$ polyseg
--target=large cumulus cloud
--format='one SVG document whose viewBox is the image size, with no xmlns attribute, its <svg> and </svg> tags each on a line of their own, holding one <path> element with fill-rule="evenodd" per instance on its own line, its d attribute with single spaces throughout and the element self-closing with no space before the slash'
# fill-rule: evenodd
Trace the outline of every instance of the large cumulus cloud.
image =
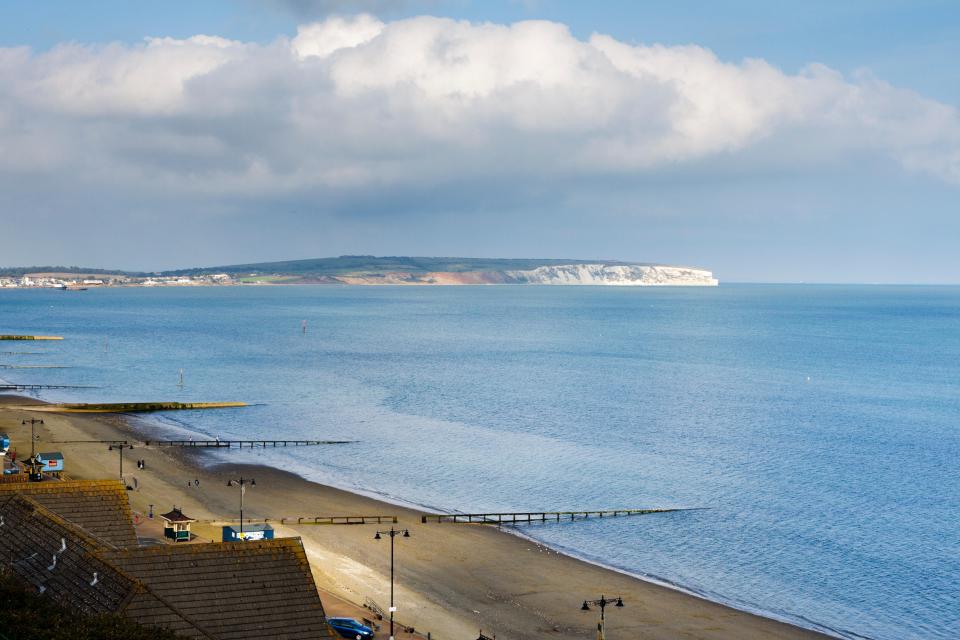
<svg viewBox="0 0 960 640">
<path fill-rule="evenodd" d="M 885 154 L 909 168 L 933 173 L 945 180 L 960 181 L 960 120 L 957 110 L 867 76 L 849 79 L 818 64 L 790 76 L 758 59 L 728 64 L 704 48 L 633 45 L 599 34 L 586 41 L 575 39 L 563 24 L 524 21 L 510 26 L 424 17 L 385 24 L 363 14 L 301 26 L 296 37 L 261 46 L 201 35 L 185 40 L 153 38 L 138 46 L 65 44 L 40 54 L 22 48 L 0 50 L 0 138 L 5 172 L 74 170 L 95 181 L 148 174 L 167 188 L 239 188 L 275 191 L 314 187 L 349 188 L 463 178 L 476 172 L 514 175 L 628 173 L 746 150 L 762 139 L 803 131 L 822 138 L 824 153 L 872 151 Z"/>
<path fill-rule="evenodd" d="M 534 20 L 507 25 L 422 17 L 385 23 L 367 14 L 301 25 L 296 36 L 258 45 L 202 34 L 188 39 L 152 38 L 135 45 L 66 43 L 41 53 L 25 48 L 0 48 L 0 180 L 12 200 L 7 209 L 26 211 L 51 191 L 59 198 L 47 208 L 69 209 L 72 194 L 95 193 L 134 212 L 137 202 L 191 202 L 194 210 L 227 217 L 238 209 L 292 207 L 308 200 L 314 210 L 345 212 L 440 208 L 460 194 L 503 211 L 526 199 L 584 198 L 583 186 L 613 181 L 622 186 L 659 173 L 705 172 L 708 165 L 748 175 L 774 163 L 784 171 L 811 172 L 822 166 L 863 159 L 960 185 L 960 118 L 956 109 L 864 74 L 850 78 L 817 63 L 790 75 L 759 59 L 725 62 L 702 47 L 632 44 L 599 34 L 579 40 L 562 24 Z"/>
</svg>

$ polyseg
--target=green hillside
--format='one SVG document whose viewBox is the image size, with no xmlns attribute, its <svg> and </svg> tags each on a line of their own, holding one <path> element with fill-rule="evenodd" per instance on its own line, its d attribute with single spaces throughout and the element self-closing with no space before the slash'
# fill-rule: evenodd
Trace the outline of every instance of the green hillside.
<svg viewBox="0 0 960 640">
<path fill-rule="evenodd" d="M 182 275 L 219 273 L 238 274 L 282 274 L 302 276 L 333 276 L 362 273 L 405 272 L 416 274 L 432 272 L 450 272 L 528 270 L 541 266 L 594 263 L 598 260 L 473 258 L 451 257 L 401 257 L 351 256 L 234 265 L 194 269 L 185 269 L 167 272 L 162 275 Z M 621 262 L 602 261 L 608 264 L 626 264 Z"/>
</svg>

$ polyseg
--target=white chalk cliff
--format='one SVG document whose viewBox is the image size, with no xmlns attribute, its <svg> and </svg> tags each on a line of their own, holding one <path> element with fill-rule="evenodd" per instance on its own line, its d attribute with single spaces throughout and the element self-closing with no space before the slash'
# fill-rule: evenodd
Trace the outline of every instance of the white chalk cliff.
<svg viewBox="0 0 960 640">
<path fill-rule="evenodd" d="M 544 266 L 526 271 L 508 271 L 504 272 L 509 278 L 519 283 L 534 284 L 564 285 L 653 286 L 718 286 L 718 281 L 709 270 L 685 267 L 658 265 L 611 265 L 599 263 Z"/>
</svg>

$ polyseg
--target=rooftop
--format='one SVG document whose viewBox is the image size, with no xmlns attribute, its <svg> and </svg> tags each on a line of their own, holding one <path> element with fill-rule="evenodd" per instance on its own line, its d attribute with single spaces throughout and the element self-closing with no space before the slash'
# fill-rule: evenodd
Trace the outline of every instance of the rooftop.
<svg viewBox="0 0 960 640">
<path fill-rule="evenodd" d="M 118 480 L 70 480 L 66 481 L 0 483 L 0 500 L 15 494 L 29 496 L 59 516 L 112 545 L 119 547 L 137 546 L 138 541 L 132 522 L 132 515 L 125 489 Z"/>
<path fill-rule="evenodd" d="M 264 531 L 273 530 L 272 524 L 264 523 L 245 523 L 243 526 L 243 530 L 248 532 L 251 531 Z M 240 524 L 236 524 L 234 525 L 225 525 L 224 528 L 231 529 L 235 531 L 240 531 Z"/>
<path fill-rule="evenodd" d="M 300 538 L 285 538 L 276 540 L 160 546 L 104 551 L 100 556 L 127 574 L 135 577 L 176 610 L 215 637 L 236 640 L 254 639 L 333 638 L 310 569 Z"/>
<path fill-rule="evenodd" d="M 183 636 L 231 640 L 314 638 L 327 639 L 336 637 L 328 624 L 300 539 L 144 547 L 115 543 L 91 531 L 106 521 L 128 530 L 134 539 L 126 493 L 117 481 L 0 484 L 0 562 L 41 593 L 73 609 L 90 613 L 119 613 L 142 624 L 167 627 Z M 84 526 L 54 510 L 60 507 L 77 519 L 87 522 Z M 102 510 L 95 511 L 98 499 L 110 504 Z M 110 536 L 123 544 L 129 537 L 125 534 Z M 90 513 L 98 513 L 105 519 L 91 520 Z"/>
<path fill-rule="evenodd" d="M 183 514 L 181 509 L 174 507 L 170 512 L 160 515 L 161 518 L 170 522 L 196 522 L 196 520 Z"/>
</svg>

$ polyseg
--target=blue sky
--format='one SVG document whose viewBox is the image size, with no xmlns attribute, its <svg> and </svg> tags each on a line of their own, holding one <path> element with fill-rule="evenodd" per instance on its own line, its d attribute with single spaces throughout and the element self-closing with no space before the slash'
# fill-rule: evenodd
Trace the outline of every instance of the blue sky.
<svg viewBox="0 0 960 640">
<path fill-rule="evenodd" d="M 0 139 L 10 160 L 0 163 L 0 216 L 19 230 L 0 239 L 0 264 L 65 263 L 128 268 L 160 268 L 354 253 L 493 256 L 600 257 L 694 264 L 712 268 L 726 281 L 960 282 L 960 263 L 952 242 L 960 233 L 956 203 L 960 194 L 960 3 L 944 1 L 758 2 L 571 2 L 551 1 L 255 0 L 151 3 L 115 1 L 92 3 L 7 1 L 0 8 Z M 509 28 L 524 20 L 546 20 L 559 27 Z M 109 244 L 94 229 L 107 227 L 121 243 Z M 466 28 L 416 15 L 471 21 Z M 199 33 L 224 40 L 190 40 Z M 50 229 L 67 231 L 50 240 Z"/>
</svg>

